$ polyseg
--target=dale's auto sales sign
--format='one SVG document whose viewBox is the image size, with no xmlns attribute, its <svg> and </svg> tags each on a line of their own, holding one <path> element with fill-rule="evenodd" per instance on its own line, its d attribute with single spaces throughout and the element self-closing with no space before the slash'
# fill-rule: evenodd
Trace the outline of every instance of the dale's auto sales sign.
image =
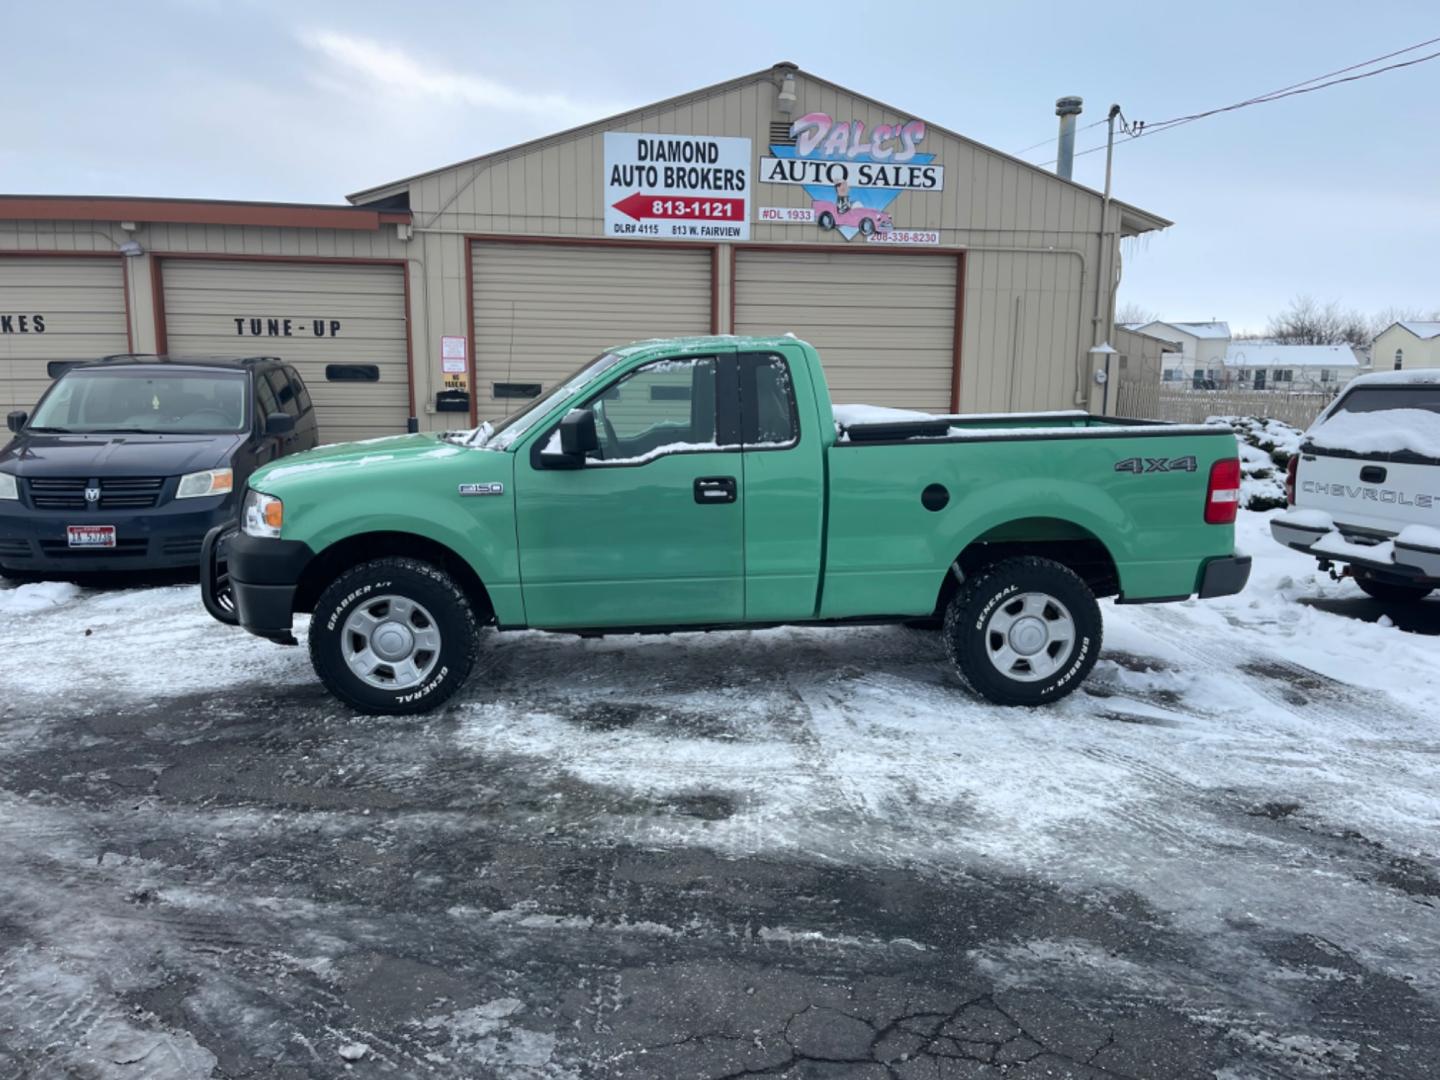
<svg viewBox="0 0 1440 1080">
<path fill-rule="evenodd" d="M 749 210 L 751 143 L 748 138 L 608 132 L 604 134 L 605 178 L 605 235 L 614 238 L 714 241 L 741 241 L 749 239 Z"/>
</svg>

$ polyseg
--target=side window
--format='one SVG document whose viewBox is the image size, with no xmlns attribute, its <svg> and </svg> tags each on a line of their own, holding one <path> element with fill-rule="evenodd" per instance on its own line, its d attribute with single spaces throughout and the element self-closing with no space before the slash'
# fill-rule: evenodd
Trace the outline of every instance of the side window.
<svg viewBox="0 0 1440 1080">
<path fill-rule="evenodd" d="M 263 423 L 264 418 L 273 413 L 282 411 L 275 394 L 263 372 L 256 373 L 254 380 L 257 405 L 257 411 Z"/>
<path fill-rule="evenodd" d="M 716 362 L 712 357 L 656 361 L 634 370 L 588 403 L 595 413 L 601 450 L 597 457 L 605 461 L 624 460 L 649 455 L 660 448 L 690 446 L 714 447 L 715 443 Z"/>
<path fill-rule="evenodd" d="M 798 436 L 798 421 L 793 384 L 787 362 L 778 354 L 750 354 L 741 356 L 741 438 L 745 445 L 776 446 L 793 445 Z"/>
<path fill-rule="evenodd" d="M 311 410 L 312 404 L 308 390 L 303 380 L 293 367 L 287 366 L 284 370 L 290 384 L 294 390 L 299 409 L 302 414 Z"/>
<path fill-rule="evenodd" d="M 279 406 L 280 410 L 292 416 L 298 417 L 300 409 L 294 388 L 282 369 L 273 369 L 266 374 Z"/>
</svg>

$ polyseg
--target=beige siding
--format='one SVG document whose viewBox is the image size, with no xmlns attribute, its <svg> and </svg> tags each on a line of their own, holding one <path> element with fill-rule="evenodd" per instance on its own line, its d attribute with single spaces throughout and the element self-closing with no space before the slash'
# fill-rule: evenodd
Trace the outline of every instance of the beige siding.
<svg viewBox="0 0 1440 1080">
<path fill-rule="evenodd" d="M 48 362 L 59 359 L 91 359 L 128 350 L 124 268 L 119 258 L 35 257 L 6 257 L 0 253 L 0 413 L 16 409 L 31 411 L 51 381 L 47 372 Z"/>
<path fill-rule="evenodd" d="M 495 383 L 540 383 L 544 390 L 608 347 L 650 337 L 709 333 L 711 317 L 711 256 L 708 250 L 637 245 L 574 245 L 474 243 L 474 347 L 478 387 L 478 413 L 483 420 L 512 412 L 522 401 L 495 397 Z"/>
<path fill-rule="evenodd" d="M 1397 349 L 1402 353 L 1403 370 L 1411 370 L 1440 367 L 1440 337 L 1421 339 L 1403 326 L 1393 325 L 1378 335 L 1372 346 L 1371 361 L 1374 371 L 1395 371 Z"/>
<path fill-rule="evenodd" d="M 950 406 L 956 302 L 957 258 L 953 255 L 914 255 L 892 252 L 787 252 L 739 249 L 736 253 L 736 333 L 743 335 L 793 334 L 819 348 L 834 400 L 838 403 L 865 403 L 945 412 Z"/>
<path fill-rule="evenodd" d="M 409 410 L 403 271 L 399 266 L 320 264 L 283 262 L 173 259 L 162 262 L 165 318 L 169 352 L 173 355 L 277 355 L 294 364 L 310 388 L 323 441 L 332 442 L 404 433 Z M 325 371 L 330 364 L 374 364 L 380 371 L 379 382 L 328 382 Z"/>
</svg>

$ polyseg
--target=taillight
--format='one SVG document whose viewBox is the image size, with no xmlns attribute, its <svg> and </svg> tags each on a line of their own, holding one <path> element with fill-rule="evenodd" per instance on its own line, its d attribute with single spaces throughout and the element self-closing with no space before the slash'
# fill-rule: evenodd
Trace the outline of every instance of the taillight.
<svg viewBox="0 0 1440 1080">
<path fill-rule="evenodd" d="M 1293 507 L 1296 503 L 1296 491 L 1299 454 L 1290 456 L 1287 464 L 1285 484 L 1285 493 L 1287 505 Z"/>
<path fill-rule="evenodd" d="M 1236 520 L 1239 503 L 1241 478 L 1241 467 L 1238 457 L 1215 462 L 1210 470 L 1204 517 L 1206 524 L 1233 524 Z"/>
</svg>

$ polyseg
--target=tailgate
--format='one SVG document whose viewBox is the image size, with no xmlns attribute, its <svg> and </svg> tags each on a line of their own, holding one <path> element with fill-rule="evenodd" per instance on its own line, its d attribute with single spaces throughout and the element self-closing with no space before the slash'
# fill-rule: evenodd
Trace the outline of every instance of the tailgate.
<svg viewBox="0 0 1440 1080">
<path fill-rule="evenodd" d="M 1297 469 L 1296 507 L 1325 511 L 1338 523 L 1392 534 L 1410 524 L 1440 524 L 1440 464 L 1367 459 L 1359 456 L 1328 453 L 1316 448 L 1305 448 Z"/>
</svg>

